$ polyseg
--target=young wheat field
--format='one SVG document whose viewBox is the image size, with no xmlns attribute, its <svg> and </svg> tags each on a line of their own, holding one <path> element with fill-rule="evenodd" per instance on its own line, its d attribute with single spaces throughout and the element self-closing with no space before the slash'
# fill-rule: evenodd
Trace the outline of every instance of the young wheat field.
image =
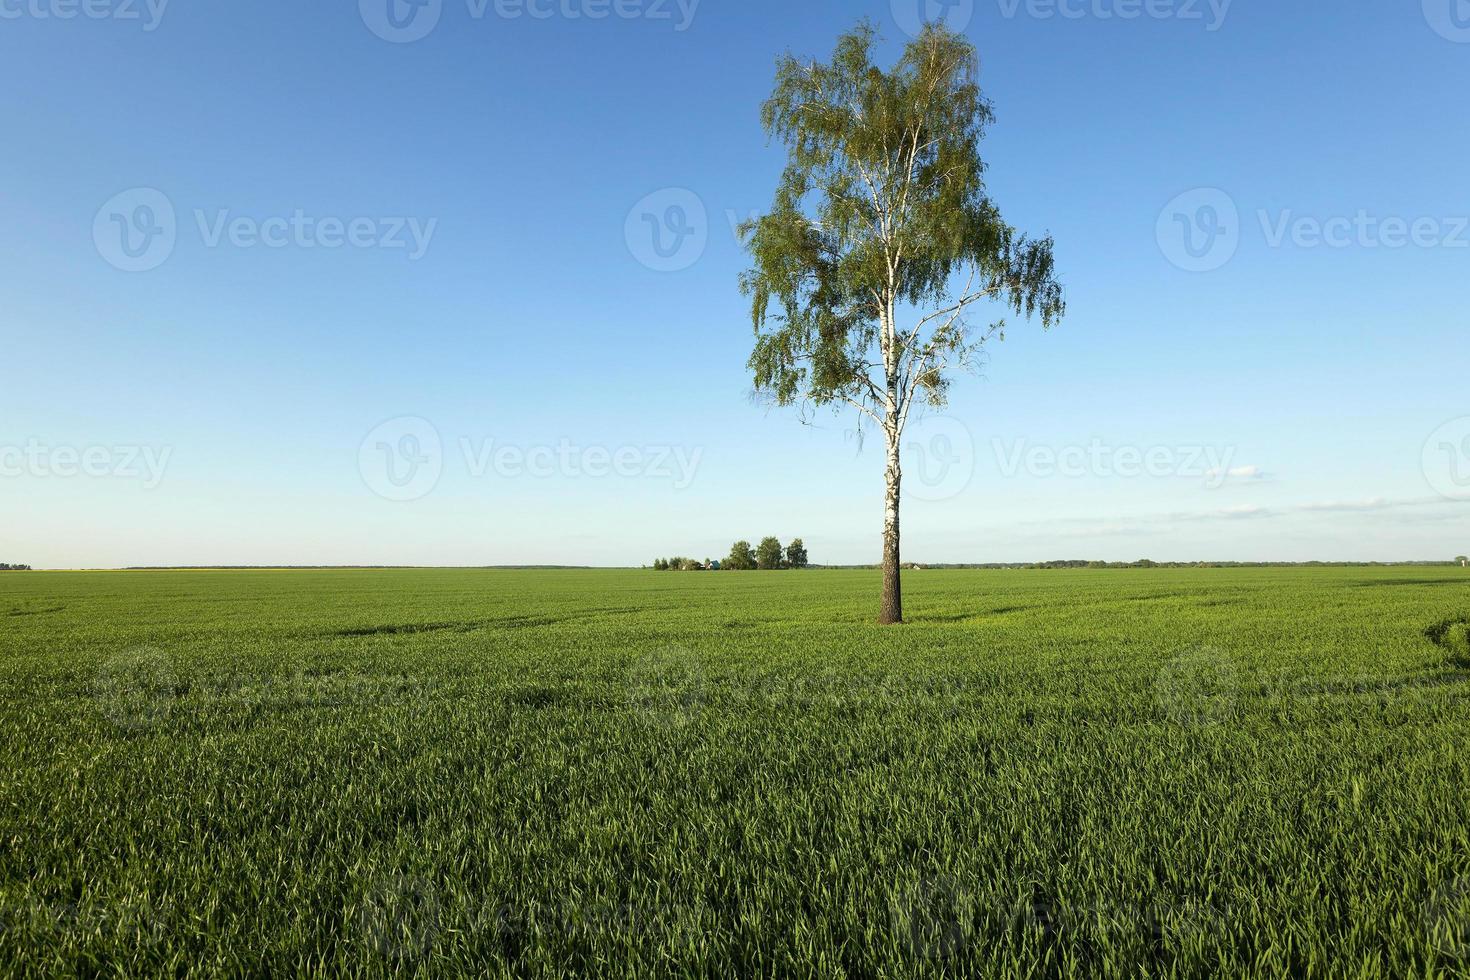
<svg viewBox="0 0 1470 980">
<path fill-rule="evenodd" d="M 907 625 L 873 626 L 877 572 L 696 573 L 432 570 L 13 573 L 0 579 L 0 976 L 221 976 L 916 977 L 1464 976 L 1470 968 L 1470 640 L 1470 572 L 1449 568 L 920 572 L 905 576 Z"/>
</svg>

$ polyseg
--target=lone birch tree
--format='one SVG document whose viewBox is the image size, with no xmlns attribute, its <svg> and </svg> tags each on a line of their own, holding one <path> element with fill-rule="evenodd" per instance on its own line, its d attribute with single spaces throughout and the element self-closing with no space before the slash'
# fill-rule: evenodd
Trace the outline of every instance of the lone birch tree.
<svg viewBox="0 0 1470 980">
<path fill-rule="evenodd" d="M 1030 239 L 1005 223 L 987 193 L 979 147 L 993 112 L 978 86 L 978 59 L 974 47 L 961 36 L 933 24 L 908 46 L 893 71 L 886 73 L 871 62 L 876 31 L 867 22 L 840 38 L 830 64 L 799 60 L 788 54 L 779 60 L 773 96 L 763 105 L 763 127 L 788 148 L 788 161 L 769 212 L 742 225 L 742 238 L 754 262 L 740 283 L 752 300 L 756 343 L 749 361 L 756 389 L 780 405 L 851 407 L 882 430 L 886 445 L 881 624 L 902 622 L 900 559 L 901 442 L 912 408 L 945 406 L 953 370 L 973 367 L 986 340 L 1004 337 L 1004 319 L 976 331 L 968 318 L 984 300 L 1050 328 L 1064 313 L 1063 292 L 1055 277 L 1052 238 Z"/>
</svg>

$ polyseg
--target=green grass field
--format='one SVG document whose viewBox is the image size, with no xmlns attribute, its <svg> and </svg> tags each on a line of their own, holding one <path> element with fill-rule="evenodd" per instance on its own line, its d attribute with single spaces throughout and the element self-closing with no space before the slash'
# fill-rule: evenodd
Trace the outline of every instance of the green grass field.
<svg viewBox="0 0 1470 980">
<path fill-rule="evenodd" d="M 877 572 L 725 573 L 438 571 L 19 573 L 0 575 L 0 975 L 973 976 L 1457 976 L 1470 972 L 1470 641 L 1470 574 L 1458 568 L 909 573 L 905 627 L 876 628 Z"/>
</svg>

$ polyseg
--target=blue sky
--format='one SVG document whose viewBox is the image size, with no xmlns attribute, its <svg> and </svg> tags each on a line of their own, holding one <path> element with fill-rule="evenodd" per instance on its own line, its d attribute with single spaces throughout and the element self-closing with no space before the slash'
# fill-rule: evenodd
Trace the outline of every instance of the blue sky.
<svg viewBox="0 0 1470 980">
<path fill-rule="evenodd" d="M 0 560 L 54 567 L 224 563 L 639 564 L 668 553 L 721 556 L 735 537 L 804 536 L 815 562 L 876 561 L 881 527 L 881 446 L 872 432 L 861 446 L 850 415 L 819 414 L 811 425 L 750 400 L 748 309 L 735 284 L 745 263 L 730 224 L 768 205 L 783 158 L 758 127 L 779 52 L 824 56 L 861 15 L 875 20 L 894 59 L 920 0 L 791 3 L 785 0 L 429 0 L 422 10 L 388 1 L 229 4 L 181 0 L 0 0 L 1 131 L 0 344 L 7 397 L 0 418 Z M 1470 5 L 1461 0 L 1331 5 L 1253 0 L 958 0 L 947 14 L 976 43 L 998 119 L 985 146 L 991 191 L 1013 225 L 1054 235 L 1070 313 L 1055 331 L 1015 322 L 978 377 L 959 380 L 951 406 L 910 433 L 904 554 L 920 562 L 1103 559 L 1444 559 L 1470 550 L 1470 303 L 1470 189 L 1464 93 L 1470 89 Z"/>
</svg>

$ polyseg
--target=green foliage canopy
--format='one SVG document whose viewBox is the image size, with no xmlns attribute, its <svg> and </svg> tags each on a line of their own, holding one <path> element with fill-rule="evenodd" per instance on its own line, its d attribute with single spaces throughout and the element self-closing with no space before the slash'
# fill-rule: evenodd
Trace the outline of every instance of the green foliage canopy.
<svg viewBox="0 0 1470 980">
<path fill-rule="evenodd" d="M 986 190 L 979 145 L 994 113 L 979 89 L 976 49 L 963 37 L 932 25 L 909 45 L 894 71 L 884 72 L 872 63 L 875 30 L 866 23 L 841 38 L 830 63 L 803 62 L 788 54 L 779 61 L 774 92 L 762 111 L 767 133 L 786 144 L 789 158 L 769 213 L 741 226 L 754 266 L 742 276 L 741 289 L 751 298 L 756 340 L 749 362 L 756 388 L 778 403 L 851 404 L 879 423 L 895 443 L 914 400 L 942 407 L 949 385 L 946 367 L 969 364 L 983 341 L 1004 331 L 1004 320 L 977 336 L 968 325 L 965 311 L 983 299 L 999 300 L 1013 312 L 1051 325 L 1064 314 L 1063 290 L 1055 278 L 1051 238 L 1031 239 L 1006 224 Z M 898 323 L 905 307 L 917 308 L 912 323 Z M 954 288 L 964 274 L 970 280 L 961 291 Z"/>
</svg>

